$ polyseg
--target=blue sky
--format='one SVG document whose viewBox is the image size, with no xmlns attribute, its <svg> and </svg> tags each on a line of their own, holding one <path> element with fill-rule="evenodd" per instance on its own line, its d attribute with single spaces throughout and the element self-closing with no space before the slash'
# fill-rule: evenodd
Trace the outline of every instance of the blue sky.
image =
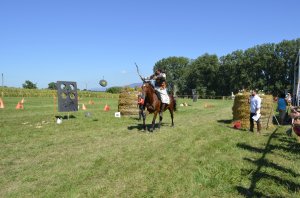
<svg viewBox="0 0 300 198">
<path fill-rule="evenodd" d="M 119 86 L 139 82 L 134 62 L 140 66 L 141 73 L 146 76 L 151 75 L 154 64 L 163 58 L 174 56 L 182 56 L 193 59 L 206 53 L 222 56 L 239 49 L 243 50 L 264 43 L 277 43 L 283 40 L 295 39 L 300 37 L 300 21 L 299 17 L 300 5 L 300 0 L 157 0 L 146 1 L 140 0 L 9 0 L 0 0 L 0 73 L 4 73 L 4 85 L 8 86 L 19 87 L 27 80 L 37 83 L 38 88 L 47 88 L 49 83 L 59 80 L 76 81 L 79 88 L 99 88 L 98 82 L 104 77 L 108 82 L 110 86 Z"/>
</svg>

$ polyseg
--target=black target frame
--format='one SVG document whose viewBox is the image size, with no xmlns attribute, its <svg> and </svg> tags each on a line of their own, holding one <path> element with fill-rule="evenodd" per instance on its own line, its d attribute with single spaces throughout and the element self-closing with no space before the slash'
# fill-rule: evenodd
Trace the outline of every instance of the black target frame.
<svg viewBox="0 0 300 198">
<path fill-rule="evenodd" d="M 59 112 L 63 112 L 78 111 L 78 101 L 77 86 L 76 82 L 66 81 L 57 81 L 57 86 L 58 110 Z"/>
</svg>

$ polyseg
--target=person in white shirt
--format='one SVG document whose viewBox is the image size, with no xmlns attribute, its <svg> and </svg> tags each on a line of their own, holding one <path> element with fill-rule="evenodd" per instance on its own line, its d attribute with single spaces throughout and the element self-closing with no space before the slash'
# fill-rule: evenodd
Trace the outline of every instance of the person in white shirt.
<svg viewBox="0 0 300 198">
<path fill-rule="evenodd" d="M 249 99 L 250 107 L 250 131 L 253 132 L 254 132 L 254 120 L 257 124 L 257 132 L 260 133 L 261 131 L 260 113 L 261 105 L 261 99 L 257 94 L 256 90 L 253 90 Z M 253 116 L 256 116 L 257 120 L 255 120 L 253 118 Z"/>
</svg>

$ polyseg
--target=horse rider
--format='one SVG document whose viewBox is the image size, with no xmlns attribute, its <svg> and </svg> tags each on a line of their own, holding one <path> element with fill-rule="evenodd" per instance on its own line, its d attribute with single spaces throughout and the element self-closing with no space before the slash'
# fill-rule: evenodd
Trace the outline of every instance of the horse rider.
<svg viewBox="0 0 300 198">
<path fill-rule="evenodd" d="M 166 75 L 161 69 L 157 69 L 154 74 L 147 78 L 144 79 L 149 80 L 155 80 L 154 87 L 158 97 L 162 103 L 161 110 L 162 111 L 163 111 L 166 105 L 170 104 L 170 99 L 167 92 Z"/>
</svg>

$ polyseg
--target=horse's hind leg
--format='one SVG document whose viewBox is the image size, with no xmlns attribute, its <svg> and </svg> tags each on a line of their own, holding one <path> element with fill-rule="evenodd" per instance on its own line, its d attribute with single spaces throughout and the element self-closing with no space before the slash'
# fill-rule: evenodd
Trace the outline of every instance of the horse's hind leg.
<svg viewBox="0 0 300 198">
<path fill-rule="evenodd" d="M 163 116 L 163 112 L 160 112 L 159 115 L 159 119 L 158 128 L 160 128 L 162 122 Z"/>
<path fill-rule="evenodd" d="M 159 116 L 159 121 L 158 128 L 160 128 L 163 118 L 163 112 L 165 108 L 166 105 L 163 103 L 160 109 Z"/>
<path fill-rule="evenodd" d="M 169 109 L 170 115 L 171 115 L 172 127 L 174 127 L 174 120 L 173 122 L 174 115 L 172 114 L 174 114 L 173 110 Z"/>
</svg>

